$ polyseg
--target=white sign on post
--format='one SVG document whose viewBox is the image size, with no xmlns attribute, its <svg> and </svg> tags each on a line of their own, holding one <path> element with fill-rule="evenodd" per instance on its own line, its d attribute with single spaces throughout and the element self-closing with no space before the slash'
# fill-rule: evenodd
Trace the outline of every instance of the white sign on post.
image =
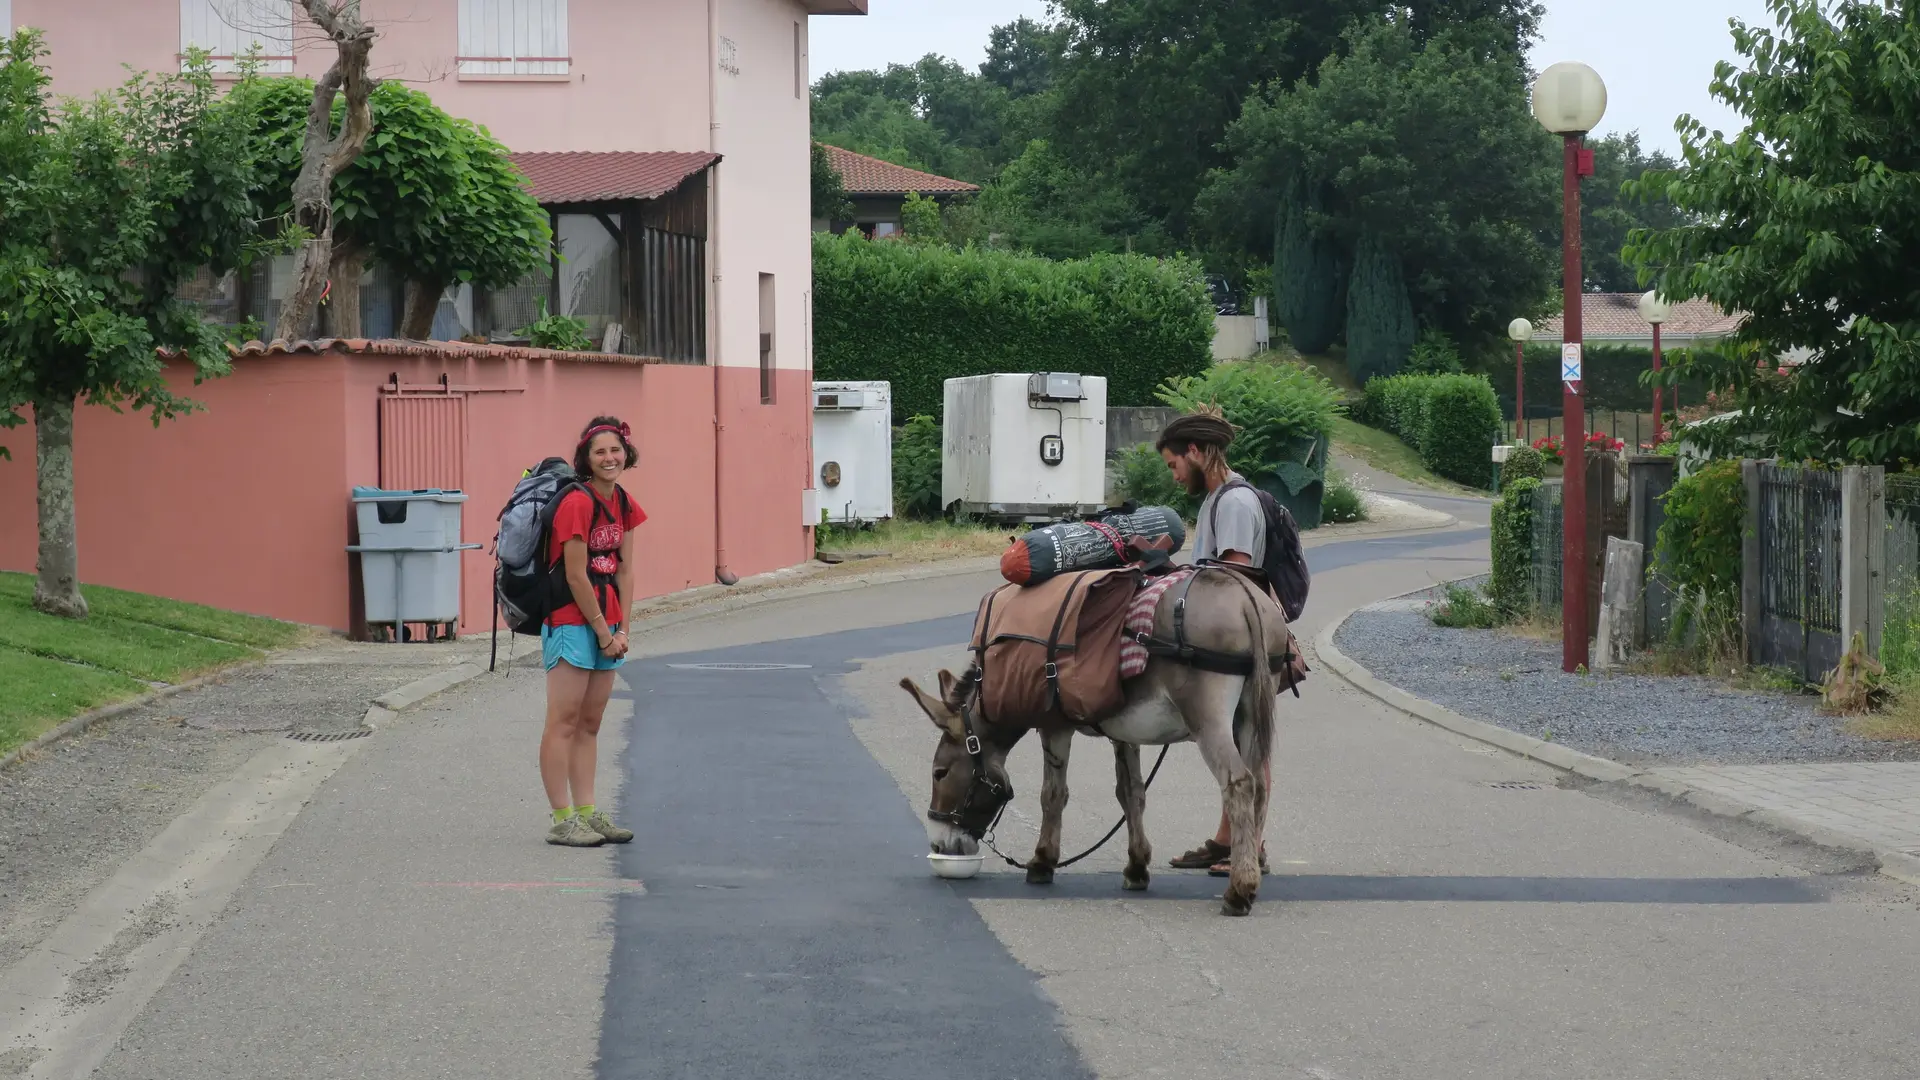
<svg viewBox="0 0 1920 1080">
<path fill-rule="evenodd" d="M 1572 385 L 1576 392 L 1582 379 L 1582 346 L 1578 343 L 1565 343 L 1562 347 L 1561 361 L 1562 381 Z"/>
</svg>

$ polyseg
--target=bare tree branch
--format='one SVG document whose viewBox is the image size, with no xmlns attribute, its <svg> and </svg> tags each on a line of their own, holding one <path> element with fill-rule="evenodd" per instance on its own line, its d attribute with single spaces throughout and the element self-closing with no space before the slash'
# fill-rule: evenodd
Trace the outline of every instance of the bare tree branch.
<svg viewBox="0 0 1920 1080">
<path fill-rule="evenodd" d="M 313 330 L 319 299 L 325 288 L 332 259 L 331 187 L 334 177 L 357 159 L 372 129 L 370 97 L 377 82 L 369 74 L 370 49 L 377 36 L 375 28 L 361 21 L 359 0 L 299 0 L 311 21 L 335 43 L 336 58 L 328 70 L 316 83 L 304 137 L 301 169 L 292 188 L 294 222 L 310 234 L 295 257 L 294 282 L 276 321 L 274 337 L 291 341 L 309 336 Z M 345 94 L 345 119 L 337 135 L 332 129 L 332 110 L 335 97 Z"/>
</svg>

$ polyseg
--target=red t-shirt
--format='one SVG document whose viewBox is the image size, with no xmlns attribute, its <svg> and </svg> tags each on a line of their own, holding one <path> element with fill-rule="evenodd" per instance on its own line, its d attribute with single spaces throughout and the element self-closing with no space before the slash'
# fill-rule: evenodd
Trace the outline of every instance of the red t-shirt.
<svg viewBox="0 0 1920 1080">
<path fill-rule="evenodd" d="M 556 563 L 562 561 L 564 544 L 569 540 L 580 539 L 589 545 L 589 572 L 612 574 L 619 569 L 618 553 L 626 532 L 647 521 L 646 513 L 630 497 L 625 500 L 627 515 L 623 521 L 620 512 L 622 491 L 617 490 L 611 499 L 602 498 L 590 487 L 567 492 L 555 510 L 550 548 Z M 550 626 L 585 625 L 587 621 L 577 604 L 570 601 L 555 609 L 546 621 Z M 610 628 L 620 625 L 624 615 L 618 591 L 610 588 L 604 591 L 603 612 Z M 594 499 L 604 508 L 604 516 L 595 524 Z"/>
</svg>

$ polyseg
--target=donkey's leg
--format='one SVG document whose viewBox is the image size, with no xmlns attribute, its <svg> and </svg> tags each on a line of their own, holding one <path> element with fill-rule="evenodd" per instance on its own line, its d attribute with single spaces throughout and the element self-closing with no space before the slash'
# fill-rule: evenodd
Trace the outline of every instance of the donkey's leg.
<svg viewBox="0 0 1920 1080">
<path fill-rule="evenodd" d="M 1068 802 L 1067 769 L 1074 731 L 1069 727 L 1044 733 L 1042 745 L 1044 765 L 1041 795 L 1042 821 L 1038 843 L 1028 867 L 1026 879 L 1029 884 L 1051 884 L 1059 861 L 1063 811 Z"/>
<path fill-rule="evenodd" d="M 1251 719 L 1236 724 L 1237 748 L 1243 761 L 1249 766 L 1254 783 L 1253 813 L 1254 817 L 1254 849 L 1257 862 L 1260 851 L 1264 851 L 1264 834 L 1268 819 L 1271 796 L 1271 771 L 1270 748 L 1263 745 L 1253 734 Z M 1269 756 L 1262 760 L 1261 751 L 1267 749 Z"/>
<path fill-rule="evenodd" d="M 1151 846 L 1144 831 L 1144 809 L 1145 787 L 1141 770 L 1140 747 L 1135 744 L 1113 741 L 1117 781 L 1116 795 L 1122 807 L 1128 831 L 1128 861 L 1123 874 L 1123 888 L 1134 891 L 1147 889 L 1150 877 Z"/>
<path fill-rule="evenodd" d="M 1234 717 L 1242 692 L 1243 677 L 1196 671 L 1182 697 L 1183 711 L 1206 763 L 1220 784 L 1231 831 L 1231 869 L 1222 909 L 1228 915 L 1247 915 L 1257 894 L 1260 878 L 1254 808 L 1257 780 L 1236 746 Z"/>
</svg>

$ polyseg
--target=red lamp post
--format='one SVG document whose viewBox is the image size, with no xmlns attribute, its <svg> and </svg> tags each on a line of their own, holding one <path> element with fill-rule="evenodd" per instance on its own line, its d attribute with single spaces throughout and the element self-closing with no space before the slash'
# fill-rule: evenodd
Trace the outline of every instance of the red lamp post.
<svg viewBox="0 0 1920 1080">
<path fill-rule="evenodd" d="M 1533 328 L 1528 320 L 1521 318 L 1512 321 L 1508 328 L 1508 335 L 1515 344 L 1515 390 L 1516 444 L 1527 445 L 1524 406 L 1524 346 L 1532 338 Z"/>
<path fill-rule="evenodd" d="M 1661 325 L 1670 317 L 1671 309 L 1670 305 L 1659 299 L 1655 291 L 1649 291 L 1641 297 L 1638 306 L 1640 314 L 1652 326 L 1652 369 L 1656 376 L 1653 388 L 1654 444 L 1656 450 L 1663 440 L 1663 397 L 1658 375 L 1662 368 Z"/>
<path fill-rule="evenodd" d="M 1598 125 L 1606 109 L 1606 88 L 1598 74 L 1584 64 L 1561 61 L 1543 71 L 1533 87 L 1532 112 L 1547 130 L 1563 137 L 1563 344 L 1562 348 L 1564 505 L 1562 546 L 1563 670 L 1569 672 L 1586 667 L 1589 658 L 1588 611 L 1589 570 L 1586 537 L 1586 431 L 1581 385 L 1583 375 L 1582 304 L 1584 277 L 1581 253 L 1580 178 L 1592 173 L 1592 153 L 1582 148 L 1583 137 Z"/>
</svg>

